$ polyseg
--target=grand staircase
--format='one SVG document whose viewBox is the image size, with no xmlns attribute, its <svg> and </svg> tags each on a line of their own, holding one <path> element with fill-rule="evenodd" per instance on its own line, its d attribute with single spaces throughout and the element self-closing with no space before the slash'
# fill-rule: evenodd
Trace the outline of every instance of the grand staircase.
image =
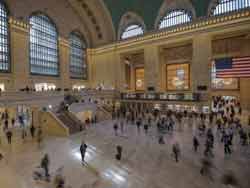
<svg viewBox="0 0 250 188">
<path fill-rule="evenodd" d="M 70 134 L 74 134 L 79 132 L 83 130 L 84 128 L 84 124 L 79 120 L 78 120 L 69 113 L 71 112 L 59 112 L 61 113 L 57 113 L 58 120 L 59 118 L 61 122 L 62 121 L 63 124 L 69 128 L 69 132 Z"/>
</svg>

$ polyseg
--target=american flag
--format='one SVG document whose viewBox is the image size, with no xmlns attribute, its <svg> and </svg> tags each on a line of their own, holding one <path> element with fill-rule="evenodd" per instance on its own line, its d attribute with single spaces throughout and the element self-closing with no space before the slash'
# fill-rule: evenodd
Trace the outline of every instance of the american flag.
<svg viewBox="0 0 250 188">
<path fill-rule="evenodd" d="M 250 77 L 250 56 L 248 57 L 229 58 L 227 58 L 215 59 L 216 74 L 216 78 L 245 78 Z"/>
</svg>

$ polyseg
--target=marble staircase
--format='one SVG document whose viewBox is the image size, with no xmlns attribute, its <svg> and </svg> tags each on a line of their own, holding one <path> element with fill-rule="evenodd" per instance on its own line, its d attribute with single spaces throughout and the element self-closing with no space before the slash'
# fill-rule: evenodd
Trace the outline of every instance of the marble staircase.
<svg viewBox="0 0 250 188">
<path fill-rule="evenodd" d="M 72 113 L 71 115 L 70 112 L 61 112 L 57 114 L 57 116 L 63 123 L 63 124 L 69 128 L 69 132 L 70 134 L 74 134 L 80 132 L 84 127 L 83 123 L 82 123 L 75 118 L 72 117 Z"/>
</svg>

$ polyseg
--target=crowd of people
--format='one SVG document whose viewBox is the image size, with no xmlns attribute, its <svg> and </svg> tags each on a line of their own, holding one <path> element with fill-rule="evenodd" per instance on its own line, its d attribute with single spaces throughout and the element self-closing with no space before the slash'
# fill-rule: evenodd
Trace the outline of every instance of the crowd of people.
<svg viewBox="0 0 250 188">
<path fill-rule="evenodd" d="M 19 115 L 17 119 L 19 124 L 19 126 L 17 127 L 15 126 L 16 120 L 15 118 L 10 118 L 10 116 L 8 110 L 5 110 L 5 111 L 1 113 L 0 127 L 1 129 L 0 133 L 2 132 L 4 134 L 0 134 L 0 142 L 1 144 L 3 142 L 4 136 L 5 135 L 7 142 L 10 146 L 12 143 L 13 137 L 18 138 L 20 135 L 20 130 L 21 132 L 21 139 L 22 139 L 24 143 L 28 137 L 32 138 L 33 140 L 36 139 L 38 143 L 38 146 L 41 146 L 41 143 L 43 139 L 43 132 L 41 127 L 40 126 L 36 127 L 33 123 L 31 125 L 27 125 L 25 124 L 23 116 Z"/>
<path fill-rule="evenodd" d="M 162 112 L 156 109 L 151 110 L 147 109 L 140 110 L 133 108 L 125 108 L 113 109 L 112 117 L 114 122 L 113 127 L 115 136 L 118 136 L 126 131 L 126 126 L 135 126 L 139 135 L 144 130 L 145 135 L 148 135 L 151 130 L 155 129 L 157 133 L 158 143 L 161 145 L 167 144 L 165 140 L 168 134 L 175 134 L 176 131 L 182 131 L 183 129 L 184 121 L 193 131 L 193 137 L 191 137 L 193 145 L 194 154 L 202 153 L 201 168 L 199 173 L 203 176 L 208 176 L 212 181 L 211 168 L 215 168 L 211 159 L 217 156 L 214 150 L 215 141 L 220 141 L 224 146 L 224 151 L 225 157 L 229 157 L 233 152 L 232 146 L 237 144 L 243 147 L 248 147 L 250 144 L 250 115 L 248 119 L 248 125 L 242 125 L 241 116 L 242 118 L 242 109 L 240 103 L 234 99 L 228 100 L 218 96 L 213 98 L 211 112 L 206 114 L 205 113 L 189 112 L 185 111 L 179 112 L 169 110 Z M 11 144 L 11 139 L 13 134 L 8 124 L 9 120 L 7 112 L 2 117 L 2 121 L 3 129 L 5 133 L 9 144 Z M 49 166 L 50 162 L 48 154 L 45 154 L 41 161 L 40 167 L 42 168 L 47 181 L 50 179 Z M 179 141 L 175 141 L 172 145 L 172 155 L 173 159 L 177 164 L 181 159 L 181 149 Z M 41 127 L 37 128 L 31 124 L 30 133 L 31 138 L 37 138 L 38 145 L 40 146 L 43 136 Z M 86 164 L 85 156 L 89 146 L 83 140 L 79 148 L 82 160 L 82 165 Z M 124 149 L 122 145 L 117 145 L 114 157 L 117 160 L 122 161 L 122 154 Z M 58 187 L 63 187 L 65 180 L 59 175 L 57 182 Z M 201 149 L 202 143 L 204 150 L 198 153 Z M 27 134 L 22 136 L 23 137 L 27 137 Z M 1 153 L 0 158 L 4 157 Z M 237 183 L 236 179 L 233 183 Z M 193 128 L 194 124 L 197 127 Z M 235 138 L 239 138 L 239 143 L 238 140 Z"/>
<path fill-rule="evenodd" d="M 204 145 L 204 151 L 202 151 L 203 158 L 201 162 L 201 169 L 200 171 L 201 175 L 206 175 L 212 179 L 210 168 L 213 168 L 212 159 L 217 156 L 213 148 L 217 139 L 224 145 L 224 153 L 225 157 L 229 157 L 233 152 L 233 145 L 244 147 L 248 147 L 250 144 L 250 115 L 248 118 L 248 123 L 243 125 L 241 120 L 242 114 L 242 109 L 240 103 L 234 99 L 226 99 L 220 96 L 213 97 L 211 113 L 202 113 L 182 111 L 183 112 L 177 112 L 170 110 L 163 112 L 156 110 L 151 111 L 147 109 L 139 110 L 132 108 L 123 108 L 113 111 L 113 115 L 114 123 L 113 127 L 115 136 L 117 136 L 124 133 L 124 125 L 132 124 L 132 125 L 136 126 L 137 132 L 140 133 L 141 129 L 144 129 L 145 134 L 147 135 L 150 129 L 156 129 L 158 134 L 158 144 L 165 144 L 165 137 L 167 137 L 167 133 L 173 134 L 175 132 L 183 129 L 184 122 L 188 124 L 190 128 L 194 125 L 198 126 L 193 129 L 193 136 L 192 140 L 194 153 L 197 153 L 201 145 Z M 172 146 L 172 155 L 175 161 L 179 163 L 181 151 L 180 144 L 176 140 Z"/>
</svg>

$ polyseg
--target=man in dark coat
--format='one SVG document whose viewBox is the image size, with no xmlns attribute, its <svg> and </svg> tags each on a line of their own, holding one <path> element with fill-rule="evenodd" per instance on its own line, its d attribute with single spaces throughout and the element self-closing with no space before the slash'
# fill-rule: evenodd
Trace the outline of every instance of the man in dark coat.
<svg viewBox="0 0 250 188">
<path fill-rule="evenodd" d="M 84 141 L 83 141 L 80 147 L 81 159 L 82 157 L 82 163 L 86 162 L 85 161 L 84 158 L 85 160 L 85 155 L 87 147 L 87 146 Z"/>
</svg>

